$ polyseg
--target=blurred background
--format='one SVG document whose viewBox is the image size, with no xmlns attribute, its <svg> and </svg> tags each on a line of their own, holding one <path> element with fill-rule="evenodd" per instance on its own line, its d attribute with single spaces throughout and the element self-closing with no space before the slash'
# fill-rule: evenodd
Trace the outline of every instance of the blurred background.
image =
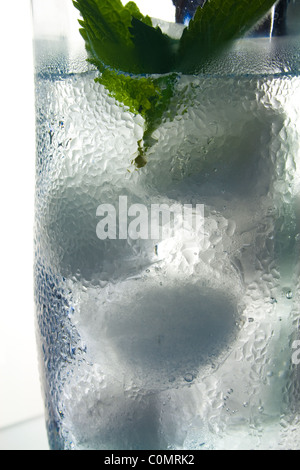
<svg viewBox="0 0 300 470">
<path fill-rule="evenodd" d="M 34 127 L 34 93 L 31 13 L 30 0 L 15 0 L 1 3 L 1 20 L 0 36 L 1 40 L 0 107 L 1 119 L 0 123 L 1 153 L 0 163 L 1 219 L 1 267 L 0 348 L 0 450 L 33 450 L 48 449 L 43 414 L 44 413 L 39 381 L 34 326 L 33 283 L 33 225 L 34 191 L 35 140 Z"/>
</svg>

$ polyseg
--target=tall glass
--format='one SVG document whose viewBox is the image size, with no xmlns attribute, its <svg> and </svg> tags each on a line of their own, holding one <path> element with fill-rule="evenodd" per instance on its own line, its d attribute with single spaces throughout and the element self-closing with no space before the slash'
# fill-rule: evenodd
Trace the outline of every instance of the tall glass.
<svg viewBox="0 0 300 470">
<path fill-rule="evenodd" d="M 173 450 L 178 449 L 300 449 L 299 399 L 300 395 L 299 288 L 300 198 L 300 71 L 299 0 L 288 3 L 285 32 L 278 36 L 253 35 L 237 42 L 212 64 L 209 73 L 175 76 L 174 93 L 161 123 L 153 133 L 146 165 L 137 165 L 143 131 L 143 118 L 113 98 L 106 88 L 93 80 L 100 74 L 87 60 L 84 42 L 78 31 L 78 13 L 70 0 L 32 0 L 35 35 L 36 113 L 37 144 L 36 175 L 35 286 L 37 331 L 47 426 L 51 449 Z M 180 35 L 183 26 L 155 19 L 168 34 Z"/>
</svg>

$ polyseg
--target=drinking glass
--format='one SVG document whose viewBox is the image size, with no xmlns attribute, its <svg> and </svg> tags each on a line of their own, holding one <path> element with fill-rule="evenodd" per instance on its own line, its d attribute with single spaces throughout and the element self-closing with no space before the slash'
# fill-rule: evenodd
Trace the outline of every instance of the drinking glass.
<svg viewBox="0 0 300 470">
<path fill-rule="evenodd" d="M 143 135 L 143 117 L 117 100 L 107 88 L 94 80 L 100 73 L 89 62 L 77 20 L 80 16 L 70 0 L 32 0 L 35 59 L 37 153 L 36 158 L 35 276 L 36 317 L 41 377 L 50 447 L 54 450 L 164 450 L 299 449 L 300 349 L 299 333 L 300 153 L 299 0 L 279 3 L 285 13 L 273 9 L 267 20 L 210 64 L 209 72 L 170 75 L 175 90 L 162 120 L 151 136 L 151 143 L 141 164 L 140 146 Z M 179 37 L 194 11 L 179 11 L 171 0 L 136 2 L 152 8 L 153 23 L 172 36 Z"/>
</svg>

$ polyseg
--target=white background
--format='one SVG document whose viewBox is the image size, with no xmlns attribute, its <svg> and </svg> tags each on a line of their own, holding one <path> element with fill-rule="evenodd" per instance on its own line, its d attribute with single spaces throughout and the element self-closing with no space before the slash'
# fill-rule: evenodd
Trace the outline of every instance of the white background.
<svg viewBox="0 0 300 470">
<path fill-rule="evenodd" d="M 1 231 L 0 284 L 1 288 L 0 321 L 0 430 L 43 414 L 43 407 L 39 382 L 34 327 L 33 282 L 33 224 L 34 190 L 35 140 L 34 129 L 34 95 L 32 38 L 30 0 L 5 1 L 1 0 L 0 52 L 1 62 L 0 85 L 0 151 Z"/>
</svg>

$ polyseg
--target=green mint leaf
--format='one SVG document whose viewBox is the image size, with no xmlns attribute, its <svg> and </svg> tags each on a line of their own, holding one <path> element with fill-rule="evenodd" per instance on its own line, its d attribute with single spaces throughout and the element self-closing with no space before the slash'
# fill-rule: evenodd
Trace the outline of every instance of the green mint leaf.
<svg viewBox="0 0 300 470">
<path fill-rule="evenodd" d="M 164 75 L 160 77 L 153 79 L 153 83 L 155 87 L 158 92 L 155 98 L 151 103 L 151 107 L 148 108 L 145 112 L 146 128 L 144 136 L 145 148 L 150 147 L 152 140 L 151 136 L 155 129 L 157 129 L 161 123 L 163 116 L 169 111 L 171 99 L 173 98 L 175 86 L 178 80 L 179 75 L 176 73 L 171 73 L 173 74 Z"/>
<path fill-rule="evenodd" d="M 139 154 L 135 161 L 136 165 L 140 167 L 144 166 L 146 162 L 146 153 L 152 142 L 151 136 L 154 131 L 161 123 L 164 113 L 168 110 L 170 102 L 174 92 L 174 88 L 177 78 L 177 74 L 168 75 L 157 78 L 132 76 L 123 74 L 107 68 L 102 71 L 102 75 L 94 80 L 102 85 L 108 90 L 110 95 L 116 99 L 120 104 L 125 106 L 134 114 L 139 114 L 145 119 L 145 127 L 143 141 L 139 143 Z"/>
<path fill-rule="evenodd" d="M 174 41 L 162 33 L 159 28 L 153 28 L 151 18 L 143 16 L 134 2 L 130 2 L 124 6 L 120 0 L 74 0 L 73 4 L 80 12 L 83 19 L 79 21 L 81 27 L 80 31 L 86 43 L 86 48 L 89 53 L 91 61 L 100 69 L 104 65 L 112 67 L 120 71 L 139 74 L 144 73 L 163 73 L 169 70 L 172 60 L 173 53 L 171 48 Z"/>
<path fill-rule="evenodd" d="M 203 7 L 199 7 L 194 17 L 190 22 L 188 27 L 184 31 L 180 41 L 176 65 L 177 70 L 184 73 L 194 73 L 202 69 L 205 64 L 217 54 L 230 45 L 232 41 L 242 37 L 263 17 L 267 14 L 276 1 L 272 0 L 207 0 Z"/>
<path fill-rule="evenodd" d="M 117 72 L 110 69 L 105 69 L 101 75 L 96 81 L 102 84 L 108 89 L 111 96 L 124 105 L 129 108 L 130 111 L 135 114 L 140 114 L 145 118 L 153 103 L 158 99 L 160 92 L 159 87 L 155 85 L 154 81 L 150 78 L 142 77 L 134 77 Z"/>
<path fill-rule="evenodd" d="M 86 48 L 94 64 L 100 68 L 104 65 L 108 65 L 118 69 L 135 73 L 140 73 L 134 46 L 131 39 L 131 34 L 129 30 L 131 26 L 132 12 L 132 7 L 126 9 L 122 4 L 120 0 L 78 0 L 73 2 L 75 7 L 79 10 L 83 19 L 79 21 L 81 27 L 80 31 L 85 41 Z"/>
<path fill-rule="evenodd" d="M 155 79 L 151 79 L 157 91 L 156 95 L 151 101 L 151 106 L 145 110 L 145 129 L 143 139 L 144 140 L 140 143 L 139 154 L 135 161 L 138 168 L 143 167 L 147 162 L 147 153 L 155 141 L 152 137 L 153 132 L 161 125 L 163 117 L 165 116 L 169 109 L 171 100 L 174 94 L 175 85 L 178 79 L 178 74 L 174 73 L 168 75 L 164 75 Z"/>
<path fill-rule="evenodd" d="M 140 67 L 148 73 L 159 73 L 161 74 L 170 72 L 172 70 L 175 60 L 175 55 L 171 50 L 176 48 L 174 46 L 179 42 L 172 39 L 168 36 L 162 33 L 160 27 L 154 28 L 148 25 L 134 17 L 132 19 L 132 27 L 129 29 L 132 34 L 132 40 L 136 48 L 140 62 Z"/>
</svg>

